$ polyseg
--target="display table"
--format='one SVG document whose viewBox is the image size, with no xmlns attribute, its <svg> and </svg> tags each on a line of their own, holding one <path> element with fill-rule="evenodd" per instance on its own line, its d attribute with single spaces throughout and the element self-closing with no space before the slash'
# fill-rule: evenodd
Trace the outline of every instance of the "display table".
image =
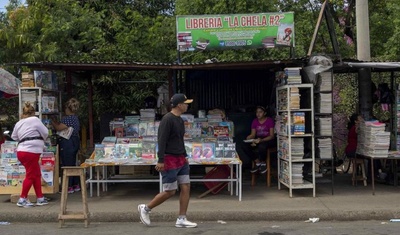
<svg viewBox="0 0 400 235">
<path fill-rule="evenodd" d="M 397 176 L 397 160 L 400 160 L 400 152 L 390 152 L 388 156 L 386 157 L 381 157 L 362 155 L 360 153 L 360 156 L 371 160 L 371 180 L 372 190 L 372 194 L 375 195 L 375 179 L 374 164 L 374 160 L 377 159 L 385 159 L 395 161 L 394 165 L 393 163 L 394 169 L 393 167 L 394 175 L 394 183 L 396 187 L 398 181 Z"/>
<path fill-rule="evenodd" d="M 86 181 L 89 186 L 90 196 L 93 197 L 93 184 L 97 184 L 97 196 L 100 196 L 100 186 L 102 186 L 103 191 L 107 191 L 107 183 L 120 183 L 143 182 L 159 182 L 159 190 L 162 191 L 162 178 L 161 173 L 156 177 L 152 177 L 150 176 L 145 178 L 132 176 L 128 178 L 124 177 L 108 177 L 108 166 L 154 166 L 158 163 L 156 161 L 138 161 L 130 162 L 126 161 L 114 162 L 95 162 L 87 161 L 80 166 L 88 168 L 89 172 L 89 177 Z M 230 192 L 233 196 L 233 190 L 235 185 L 235 195 L 238 196 L 239 201 L 241 201 L 242 195 L 242 163 L 238 158 L 233 159 L 220 159 L 220 161 L 214 160 L 212 163 L 210 160 L 202 162 L 196 162 L 189 159 L 189 165 L 198 165 L 211 166 L 226 165 L 230 167 L 230 176 L 227 178 L 213 178 L 191 179 L 191 182 L 228 182 Z M 96 169 L 96 176 L 94 176 L 93 169 Z M 234 166 L 235 168 L 235 175 L 234 172 Z"/>
</svg>

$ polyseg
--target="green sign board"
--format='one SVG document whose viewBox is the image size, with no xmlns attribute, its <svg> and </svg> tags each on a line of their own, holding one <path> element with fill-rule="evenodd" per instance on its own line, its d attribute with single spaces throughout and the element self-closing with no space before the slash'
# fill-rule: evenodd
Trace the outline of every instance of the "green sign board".
<svg viewBox="0 0 400 235">
<path fill-rule="evenodd" d="M 287 12 L 285 13 L 269 13 L 247 14 L 213 15 L 181 16 L 176 16 L 177 38 L 177 50 L 182 51 L 210 50 L 217 49 L 259 48 L 270 48 L 278 46 L 294 46 L 294 12 Z"/>
</svg>

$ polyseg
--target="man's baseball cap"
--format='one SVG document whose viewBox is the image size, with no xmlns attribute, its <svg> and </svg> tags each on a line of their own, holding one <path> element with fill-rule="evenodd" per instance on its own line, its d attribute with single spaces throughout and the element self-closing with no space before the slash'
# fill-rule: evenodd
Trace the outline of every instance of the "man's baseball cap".
<svg viewBox="0 0 400 235">
<path fill-rule="evenodd" d="M 171 101 L 170 102 L 172 107 L 176 107 L 177 105 L 181 103 L 185 103 L 188 104 L 193 102 L 193 99 L 187 99 L 187 98 L 184 94 L 178 93 L 176 94 L 175 94 L 171 97 Z"/>
</svg>

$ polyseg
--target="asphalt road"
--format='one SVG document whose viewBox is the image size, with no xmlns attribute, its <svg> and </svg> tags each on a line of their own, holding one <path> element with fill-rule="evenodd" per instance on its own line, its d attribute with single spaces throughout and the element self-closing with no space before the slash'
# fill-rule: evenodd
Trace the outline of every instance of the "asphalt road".
<svg viewBox="0 0 400 235">
<path fill-rule="evenodd" d="M 83 223 L 70 221 L 66 221 L 64 228 L 58 228 L 58 223 L 12 223 L 8 225 L 0 225 L 0 234 L 3 235 L 55 235 L 53 234 L 66 235 L 77 234 L 81 235 L 128 234 L 136 234 L 140 235 L 151 234 L 175 235 L 180 234 L 228 235 L 246 235 L 250 234 L 267 235 L 297 235 L 301 234 L 314 235 L 359 235 L 392 235 L 400 233 L 400 222 L 378 221 L 358 221 L 340 222 L 320 221 L 315 223 L 299 221 L 291 222 L 272 222 L 274 221 L 257 222 L 220 221 L 199 223 L 197 228 L 191 228 L 183 229 L 174 227 L 174 222 L 170 222 L 154 223 L 150 228 L 138 222 L 132 223 L 91 223 L 88 228 L 84 228 Z"/>
</svg>

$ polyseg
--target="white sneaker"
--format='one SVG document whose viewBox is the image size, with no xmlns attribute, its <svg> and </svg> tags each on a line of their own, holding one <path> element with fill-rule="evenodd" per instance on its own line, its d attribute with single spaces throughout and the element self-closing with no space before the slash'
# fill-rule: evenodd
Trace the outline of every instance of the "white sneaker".
<svg viewBox="0 0 400 235">
<path fill-rule="evenodd" d="M 17 203 L 17 206 L 22 207 L 23 207 L 27 208 L 35 206 L 28 200 L 30 199 L 24 198 L 20 198 Z"/>
<path fill-rule="evenodd" d="M 175 227 L 180 228 L 193 228 L 197 227 L 197 223 L 194 223 L 189 221 L 185 218 L 181 219 L 178 218 L 176 222 Z"/>
<path fill-rule="evenodd" d="M 141 204 L 139 205 L 138 206 L 138 210 L 141 222 L 146 225 L 149 226 L 150 226 L 150 222 L 149 213 L 151 213 L 145 210 L 146 205 L 145 204 Z"/>
</svg>

